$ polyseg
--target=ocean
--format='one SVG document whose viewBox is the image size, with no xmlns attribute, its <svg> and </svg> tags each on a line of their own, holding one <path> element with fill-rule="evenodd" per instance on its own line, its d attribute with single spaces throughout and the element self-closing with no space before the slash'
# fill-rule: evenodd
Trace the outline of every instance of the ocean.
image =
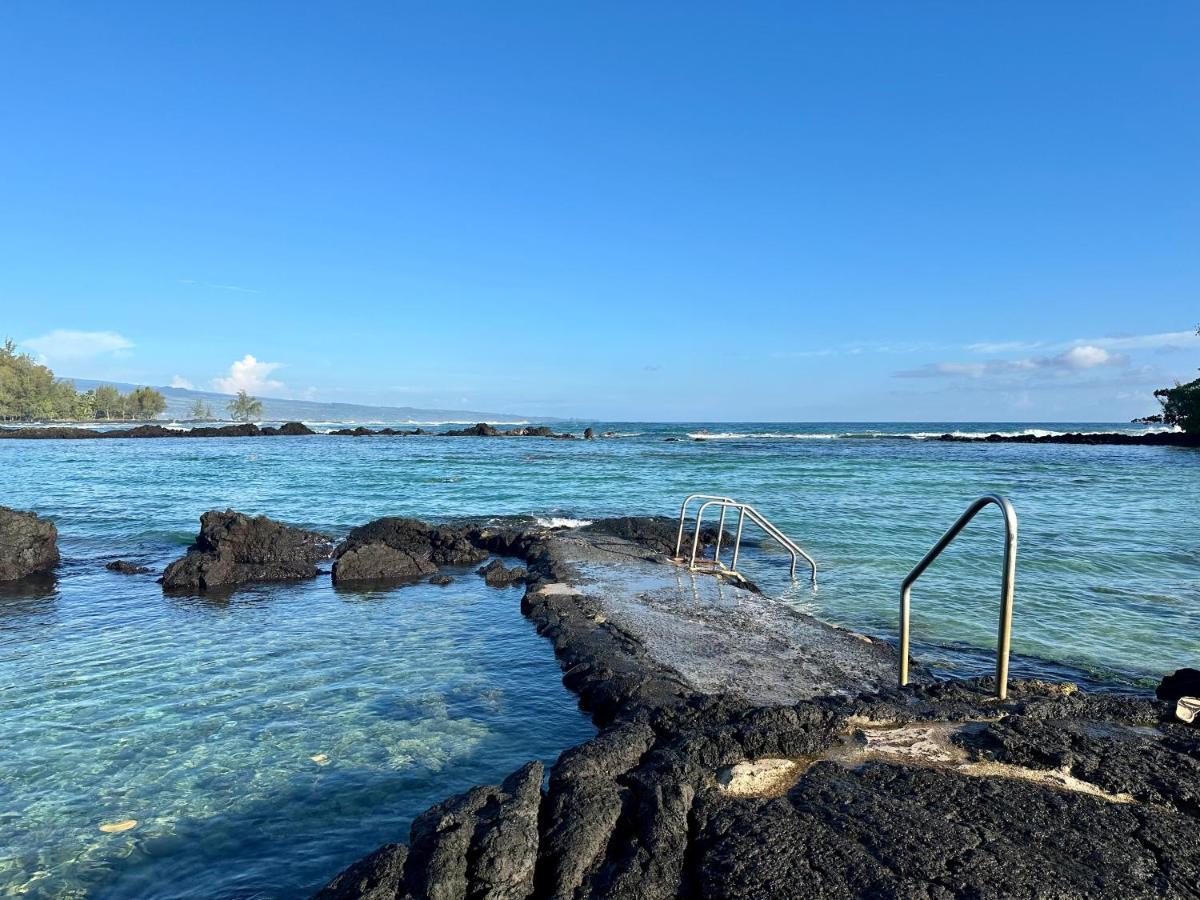
<svg viewBox="0 0 1200 900">
<path fill-rule="evenodd" d="M 230 507 L 339 535 L 382 514 L 428 518 L 526 516 L 560 526 L 629 513 L 675 515 L 688 492 L 719 493 L 752 503 L 818 561 L 818 585 L 788 578 L 786 556 L 769 546 L 747 548 L 740 568 L 778 600 L 836 624 L 894 640 L 901 579 L 976 496 L 994 491 L 1012 499 L 1021 524 L 1012 643 L 1014 677 L 1069 678 L 1106 691 L 1144 688 L 1175 668 L 1200 662 L 1200 451 L 1163 447 L 948 443 L 936 435 L 1146 430 L 1142 426 L 1062 423 L 586 423 L 611 437 L 589 442 L 524 438 L 350 437 L 0 442 L 4 505 L 37 511 L 57 522 L 63 563 L 54 581 L 0 590 L 0 891 L 27 896 L 150 897 L 292 897 L 314 889 L 355 858 L 389 840 L 403 840 L 413 815 L 452 792 L 500 779 L 529 758 L 548 760 L 594 733 L 561 681 L 550 647 L 519 614 L 520 589 L 489 589 L 469 571 L 448 588 L 420 585 L 361 593 L 333 589 L 326 577 L 306 584 L 259 586 L 220 599 L 164 597 L 152 577 L 108 573 L 103 563 L 120 557 L 160 568 L 192 542 L 203 510 Z M 947 677 L 992 671 L 1004 531 L 995 508 L 981 514 L 913 588 L 913 650 L 917 659 Z M 102 832 L 100 824 L 137 820 L 128 832 Z"/>
</svg>

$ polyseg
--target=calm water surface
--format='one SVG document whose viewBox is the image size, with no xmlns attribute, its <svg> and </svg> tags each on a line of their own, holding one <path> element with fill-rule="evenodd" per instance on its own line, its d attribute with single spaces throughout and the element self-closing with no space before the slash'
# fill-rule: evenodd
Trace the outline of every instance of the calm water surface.
<svg viewBox="0 0 1200 900">
<path fill-rule="evenodd" d="M 53 583 L 0 594 L 0 895 L 115 897 L 289 897 L 312 890 L 347 862 L 387 840 L 403 838 L 413 815 L 455 790 L 500 778 L 529 758 L 551 759 L 593 732 L 560 681 L 550 648 L 518 614 L 519 589 L 491 590 L 469 572 L 448 588 L 420 585 L 367 594 L 335 591 L 327 581 L 249 589 L 225 598 L 164 598 L 152 577 L 108 574 L 101 564 L 119 556 L 160 568 L 192 540 L 204 509 L 232 507 L 338 533 L 382 514 L 435 518 L 519 514 L 571 520 L 632 513 L 672 514 L 688 491 L 716 491 L 753 502 L 816 557 L 822 569 L 818 591 L 787 581 L 784 560 L 769 549 L 751 553 L 745 569 L 774 594 L 827 620 L 894 638 L 899 581 L 973 497 L 992 490 L 1009 495 L 1021 519 L 1021 542 L 1013 642 L 1016 672 L 1137 684 L 1200 659 L 1200 452 L 1165 448 L 946 444 L 901 435 L 1023 429 L 1017 425 L 599 425 L 622 436 L 595 442 L 413 438 L 306 438 L 0 442 L 1 503 L 53 517 L 65 561 Z M 913 630 L 921 660 L 950 672 L 986 672 L 994 644 L 1002 534 L 997 511 L 989 509 L 921 580 L 914 592 Z M 129 819 L 140 824 L 124 833 L 104 834 L 99 825 Z"/>
</svg>

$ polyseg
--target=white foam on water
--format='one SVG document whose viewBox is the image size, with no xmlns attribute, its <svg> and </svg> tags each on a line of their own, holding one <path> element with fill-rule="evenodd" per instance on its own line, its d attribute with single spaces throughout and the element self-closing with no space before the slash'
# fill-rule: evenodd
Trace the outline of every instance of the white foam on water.
<svg viewBox="0 0 1200 900">
<path fill-rule="evenodd" d="M 550 528 L 576 528 L 586 526 L 592 524 L 594 520 L 550 516 L 548 517 L 535 517 L 535 522 L 538 526 Z"/>
</svg>

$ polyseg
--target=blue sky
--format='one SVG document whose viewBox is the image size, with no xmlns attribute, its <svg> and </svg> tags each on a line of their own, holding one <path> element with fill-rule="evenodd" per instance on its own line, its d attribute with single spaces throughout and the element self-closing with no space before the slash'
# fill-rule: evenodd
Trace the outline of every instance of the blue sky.
<svg viewBox="0 0 1200 900">
<path fill-rule="evenodd" d="M 1200 7 L 1193 3 L 506 3 L 73 3 L 9 0 L 0 34 L 0 328 L 65 375 L 209 388 L 247 386 L 257 394 L 615 419 L 834 419 L 1119 420 L 1155 409 L 1149 391 L 1200 367 L 1200 64 Z"/>
</svg>

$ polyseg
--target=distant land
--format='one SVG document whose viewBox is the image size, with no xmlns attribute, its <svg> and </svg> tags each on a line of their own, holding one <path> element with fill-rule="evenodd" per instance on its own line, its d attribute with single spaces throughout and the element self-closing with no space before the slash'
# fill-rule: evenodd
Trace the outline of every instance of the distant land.
<svg viewBox="0 0 1200 900">
<path fill-rule="evenodd" d="M 432 409 L 339 403 L 260 397 L 263 407 L 263 421 L 331 422 L 352 424 L 379 423 L 427 424 L 436 423 L 463 423 L 518 424 L 533 421 L 550 422 L 563 420 L 542 416 L 532 417 L 512 414 L 454 409 Z M 188 419 L 191 405 L 198 400 L 210 405 L 215 419 L 228 420 L 226 405 L 234 395 L 162 386 L 151 386 L 165 397 L 167 405 L 165 417 L 175 420 Z M 104 385 L 111 385 L 124 392 L 139 386 L 114 382 L 79 378 L 67 378 L 82 392 Z"/>
</svg>

